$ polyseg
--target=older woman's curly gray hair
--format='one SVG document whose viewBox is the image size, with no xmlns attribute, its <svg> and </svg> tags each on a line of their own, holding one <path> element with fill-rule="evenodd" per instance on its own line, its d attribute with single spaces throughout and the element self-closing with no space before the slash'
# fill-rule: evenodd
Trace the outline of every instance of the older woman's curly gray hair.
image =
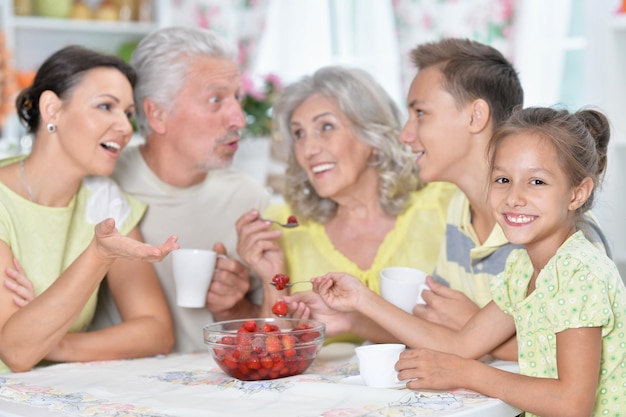
<svg viewBox="0 0 626 417">
<path fill-rule="evenodd" d="M 381 206 L 385 213 L 395 216 L 403 212 L 410 202 L 410 193 L 422 187 L 417 175 L 417 168 L 410 153 L 406 151 L 398 139 L 399 133 L 402 125 L 401 114 L 397 106 L 384 89 L 366 72 L 358 69 L 335 66 L 328 66 L 318 70 L 311 76 L 307 76 L 285 88 L 275 103 L 273 109 L 273 130 L 276 138 L 283 141 L 285 146 L 289 148 L 287 172 L 284 193 L 285 200 L 302 220 L 308 218 L 324 223 L 335 215 L 337 208 L 337 203 L 330 199 L 320 197 L 308 181 L 307 174 L 297 162 L 294 151 L 294 139 L 291 134 L 290 124 L 293 113 L 298 106 L 313 95 L 320 94 L 335 100 L 341 110 L 353 124 L 352 128 L 359 140 L 376 149 L 369 162 L 379 173 L 379 197 Z"/>
</svg>

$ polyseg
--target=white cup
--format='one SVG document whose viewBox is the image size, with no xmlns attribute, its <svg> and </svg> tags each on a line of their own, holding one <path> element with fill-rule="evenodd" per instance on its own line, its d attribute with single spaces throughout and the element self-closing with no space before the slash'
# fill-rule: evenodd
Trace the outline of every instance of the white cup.
<svg viewBox="0 0 626 417">
<path fill-rule="evenodd" d="M 400 353 L 406 349 L 405 344 L 375 344 L 371 345 L 358 346 L 355 350 L 359 363 L 359 368 L 360 374 L 365 384 L 371 387 L 377 387 L 381 388 L 397 386 L 400 382 L 397 377 L 397 372 L 395 369 L 395 365 L 399 358 Z"/>
<path fill-rule="evenodd" d="M 380 283 L 381 297 L 407 312 L 412 313 L 415 304 L 426 304 L 421 295 L 423 290 L 429 290 L 426 280 L 427 273 L 418 269 L 407 267 L 386 267 L 380 273 Z"/>
<path fill-rule="evenodd" d="M 206 296 L 213 276 L 217 255 L 213 250 L 189 249 L 179 249 L 171 252 L 173 276 L 175 282 L 177 301 L 177 305 L 181 307 L 197 308 L 204 307 L 206 303 Z"/>
</svg>

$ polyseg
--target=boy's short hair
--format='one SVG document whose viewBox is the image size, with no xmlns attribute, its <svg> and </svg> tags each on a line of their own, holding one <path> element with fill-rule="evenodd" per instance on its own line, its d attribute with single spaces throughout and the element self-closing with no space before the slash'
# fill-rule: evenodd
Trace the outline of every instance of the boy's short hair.
<svg viewBox="0 0 626 417">
<path fill-rule="evenodd" d="M 523 105 L 523 90 L 516 71 L 510 62 L 495 48 L 469 39 L 447 38 L 439 41 L 426 43 L 419 45 L 410 52 L 411 61 L 419 70 L 438 65 L 443 75 L 443 87 L 453 96 L 459 108 L 472 100 L 480 98 L 486 101 L 489 105 L 494 123 L 494 129 L 507 119 L 515 108 Z"/>
</svg>

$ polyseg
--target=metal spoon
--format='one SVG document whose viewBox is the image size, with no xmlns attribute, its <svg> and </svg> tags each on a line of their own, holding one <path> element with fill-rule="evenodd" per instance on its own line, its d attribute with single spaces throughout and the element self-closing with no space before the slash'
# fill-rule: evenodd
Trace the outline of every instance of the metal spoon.
<svg viewBox="0 0 626 417">
<path fill-rule="evenodd" d="M 281 227 L 286 228 L 294 228 L 299 226 L 299 223 L 282 223 L 274 220 L 266 219 L 261 219 L 264 221 L 268 221 L 273 223 Z"/>
<path fill-rule="evenodd" d="M 294 281 L 296 282 L 291 282 L 284 284 L 285 289 L 286 288 L 289 288 L 293 286 L 294 285 L 303 283 L 308 284 L 312 284 L 312 282 L 310 281 Z M 276 286 L 277 284 L 274 282 L 270 282 L 270 285 Z"/>
</svg>

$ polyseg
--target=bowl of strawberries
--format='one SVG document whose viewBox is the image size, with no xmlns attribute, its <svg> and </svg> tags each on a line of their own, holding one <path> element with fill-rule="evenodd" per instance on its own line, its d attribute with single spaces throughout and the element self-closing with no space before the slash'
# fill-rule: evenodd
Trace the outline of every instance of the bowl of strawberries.
<svg viewBox="0 0 626 417">
<path fill-rule="evenodd" d="M 258 318 L 224 321 L 206 325 L 203 330 L 205 343 L 218 366 L 227 374 L 237 379 L 249 381 L 274 379 L 301 374 L 307 369 L 315 359 L 325 339 L 325 325 L 320 321 L 289 318 Z"/>
</svg>

